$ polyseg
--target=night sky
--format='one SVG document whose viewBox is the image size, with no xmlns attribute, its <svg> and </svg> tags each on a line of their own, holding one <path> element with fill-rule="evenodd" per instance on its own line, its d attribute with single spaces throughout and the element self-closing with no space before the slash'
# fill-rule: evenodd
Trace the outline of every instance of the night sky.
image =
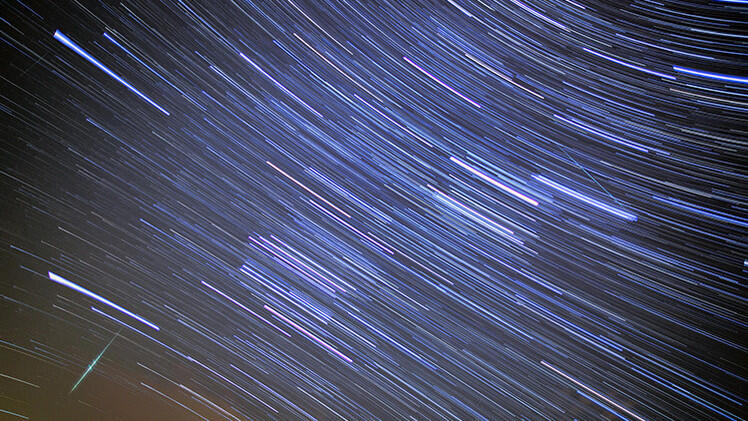
<svg viewBox="0 0 748 421">
<path fill-rule="evenodd" d="M 3 1 L 0 10 L 2 47 L 0 185 L 0 420 L 401 420 L 737 420 L 746 415 L 748 292 L 748 4 L 744 1 L 445 0 L 441 1 L 261 0 Z"/>
</svg>

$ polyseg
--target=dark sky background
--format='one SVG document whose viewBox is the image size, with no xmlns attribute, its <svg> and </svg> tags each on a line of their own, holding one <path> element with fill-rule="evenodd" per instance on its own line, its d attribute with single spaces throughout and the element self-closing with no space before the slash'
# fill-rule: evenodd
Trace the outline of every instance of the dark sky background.
<svg viewBox="0 0 748 421">
<path fill-rule="evenodd" d="M 283 1 L 72 2 L 7 0 L 0 7 L 2 36 L 0 183 L 0 420 L 358 419 L 625 420 L 741 419 L 746 405 L 747 136 L 748 119 L 747 6 L 738 2 L 514 0 L 421 2 Z"/>
</svg>

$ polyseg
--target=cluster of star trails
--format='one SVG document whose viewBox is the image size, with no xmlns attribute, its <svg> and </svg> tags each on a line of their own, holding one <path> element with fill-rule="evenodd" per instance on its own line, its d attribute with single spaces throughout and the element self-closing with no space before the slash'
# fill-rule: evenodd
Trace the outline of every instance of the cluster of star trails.
<svg viewBox="0 0 748 421">
<path fill-rule="evenodd" d="M 0 109 L 4 124 L 0 174 L 3 195 L 0 363 L 0 414 L 15 419 L 251 419 L 576 420 L 743 419 L 746 404 L 748 229 L 748 79 L 746 70 L 748 5 L 740 1 L 683 2 L 554 0 L 357 2 L 349 0 L 208 1 L 34 2 L 12 0 L 0 12 L 6 61 L 1 77 Z"/>
</svg>

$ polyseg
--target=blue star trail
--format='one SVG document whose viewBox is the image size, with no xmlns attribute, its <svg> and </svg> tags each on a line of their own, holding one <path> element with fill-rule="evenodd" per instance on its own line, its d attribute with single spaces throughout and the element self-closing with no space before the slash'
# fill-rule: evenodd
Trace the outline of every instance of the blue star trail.
<svg viewBox="0 0 748 421">
<path fill-rule="evenodd" d="M 0 79 L 1 147 L 0 418 L 38 420 L 744 420 L 746 412 L 748 337 L 748 113 L 748 2 L 533 0 L 354 1 L 350 0 L 202 1 L 93 1 L 7 0 L 0 11 L 4 60 Z"/>
<path fill-rule="evenodd" d="M 55 33 L 53 37 L 68 47 L 113 78 L 129 89 L 131 91 L 155 107 L 160 111 L 169 116 L 169 113 L 146 96 L 128 83 L 119 76 L 114 73 L 108 68 L 81 48 L 58 30 Z"/>
</svg>

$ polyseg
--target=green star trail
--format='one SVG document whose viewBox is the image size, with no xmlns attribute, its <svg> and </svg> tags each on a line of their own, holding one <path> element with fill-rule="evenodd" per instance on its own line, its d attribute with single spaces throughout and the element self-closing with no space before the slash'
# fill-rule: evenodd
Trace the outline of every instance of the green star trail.
<svg viewBox="0 0 748 421">
<path fill-rule="evenodd" d="M 87 367 L 86 369 L 70 390 L 69 394 L 70 393 L 74 392 L 76 389 L 90 373 L 101 358 L 117 337 L 120 334 L 117 332 L 114 337 L 110 340 L 104 348 L 97 356 Z"/>
</svg>

